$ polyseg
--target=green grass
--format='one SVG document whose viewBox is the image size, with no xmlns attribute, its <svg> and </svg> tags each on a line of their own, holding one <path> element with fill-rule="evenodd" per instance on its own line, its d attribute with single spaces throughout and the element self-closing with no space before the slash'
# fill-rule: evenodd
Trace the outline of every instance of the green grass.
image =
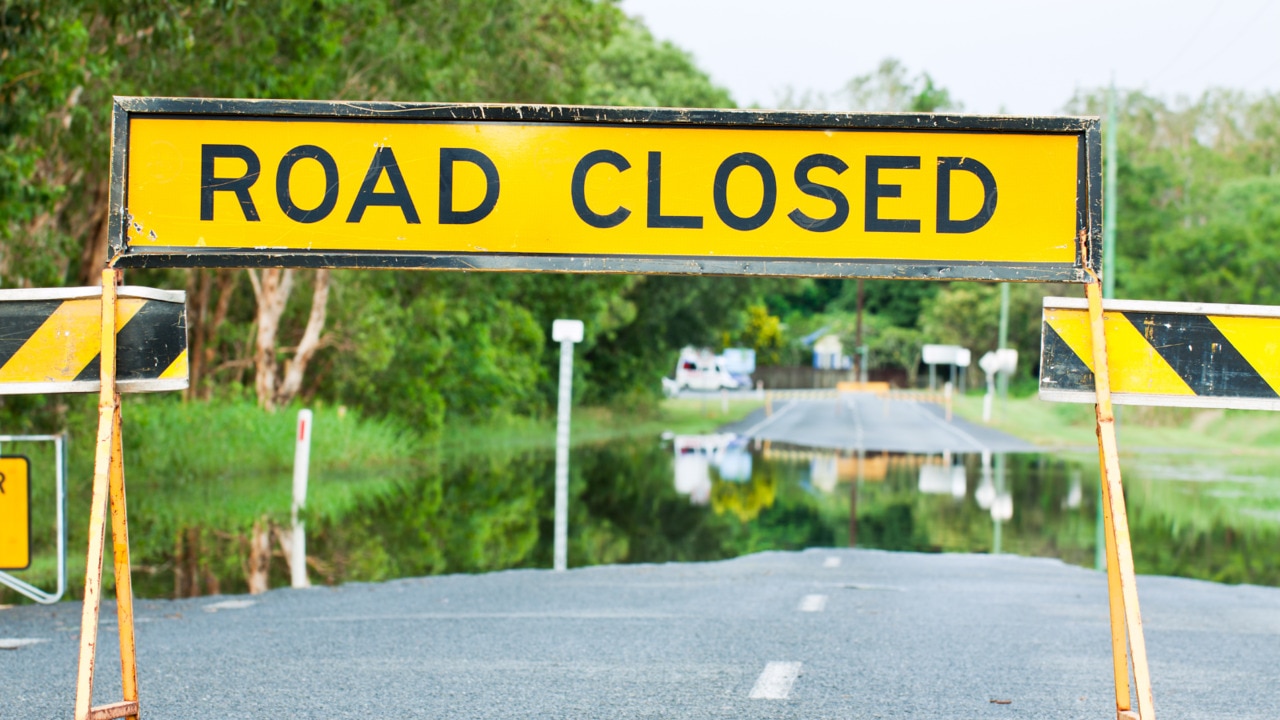
<svg viewBox="0 0 1280 720">
<path fill-rule="evenodd" d="M 1280 454 L 1280 414 L 1255 411 L 1235 411 L 1117 406 L 1119 444 L 1122 454 L 1141 451 L 1166 451 L 1255 456 L 1263 457 Z M 1003 406 L 997 400 L 991 426 L 1050 450 L 1061 449 L 1084 449 L 1096 447 L 1094 405 L 1046 402 L 1032 396 L 1023 398 L 1009 398 Z M 971 394 L 956 398 L 954 409 L 958 415 L 976 423 L 982 423 L 982 394 Z"/>
</svg>

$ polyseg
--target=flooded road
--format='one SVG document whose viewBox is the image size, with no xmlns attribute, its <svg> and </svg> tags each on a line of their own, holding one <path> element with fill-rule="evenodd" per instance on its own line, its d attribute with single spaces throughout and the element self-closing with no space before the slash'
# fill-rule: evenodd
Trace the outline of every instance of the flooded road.
<svg viewBox="0 0 1280 720">
<path fill-rule="evenodd" d="M 1083 567 L 1095 567 L 1099 535 L 1097 460 L 1091 453 L 1027 454 L 958 453 L 920 454 L 839 452 L 745 439 L 732 433 L 621 440 L 574 448 L 571 458 L 570 565 L 718 560 L 769 549 L 797 550 L 812 547 L 856 547 L 925 552 L 1006 553 L 1057 558 Z M 553 454 L 542 451 L 492 455 L 451 466 L 364 503 L 341 522 L 323 524 L 312 547 L 324 582 L 377 581 L 400 576 L 551 566 Z M 1140 573 L 1176 575 L 1233 583 L 1280 584 L 1280 469 L 1270 459 L 1199 456 L 1172 452 L 1125 456 L 1125 478 L 1137 568 Z"/>
</svg>

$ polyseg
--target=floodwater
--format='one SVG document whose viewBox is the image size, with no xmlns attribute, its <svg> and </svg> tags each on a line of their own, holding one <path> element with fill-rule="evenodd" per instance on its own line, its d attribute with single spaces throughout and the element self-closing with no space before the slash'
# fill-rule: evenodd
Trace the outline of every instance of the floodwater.
<svg viewBox="0 0 1280 720">
<path fill-rule="evenodd" d="M 1099 561 L 1098 465 L 1095 453 L 917 455 L 873 453 L 859 455 L 749 442 L 728 434 L 618 440 L 575 448 L 571 455 L 570 565 L 717 560 L 759 551 L 851 546 L 899 551 L 1002 553 L 1049 557 L 1091 568 Z M 551 567 L 554 457 L 549 451 L 477 458 L 439 472 L 366 504 L 348 519 L 322 527 L 309 547 L 324 571 L 317 581 L 342 582 L 446 572 L 474 572 L 515 567 Z M 1140 573 L 1177 575 L 1234 583 L 1280 585 L 1280 469 L 1272 460 L 1194 456 L 1174 452 L 1126 456 L 1123 463 L 1136 566 Z"/>
<path fill-rule="evenodd" d="M 731 434 L 631 438 L 576 446 L 570 456 L 569 565 L 714 561 L 767 550 L 799 550 L 812 547 L 855 547 L 918 552 L 1003 553 L 1056 558 L 1082 567 L 1097 567 L 1101 545 L 1097 455 L 1092 451 L 1027 454 L 964 454 L 842 453 L 774 443 L 755 443 Z M 351 484 L 352 501 L 331 515 L 308 517 L 308 563 L 313 584 L 382 581 L 401 577 L 552 567 L 554 452 L 510 449 L 479 453 L 451 462 L 426 460 L 410 479 L 369 489 L 363 476 L 325 481 Z M 1202 455 L 1170 449 L 1121 456 L 1137 572 L 1280 587 L 1280 462 L 1269 456 Z M 247 534 L 209 526 L 187 529 L 178 540 L 196 553 L 179 557 L 171 537 L 149 543 L 145 517 L 136 520 L 134 589 L 140 598 L 246 592 Z M 270 587 L 288 586 L 290 574 L 282 551 L 271 559 Z M 78 596 L 78 577 L 73 574 L 68 597 Z M 19 600 L 14 593 L 0 593 L 3 602 Z"/>
</svg>

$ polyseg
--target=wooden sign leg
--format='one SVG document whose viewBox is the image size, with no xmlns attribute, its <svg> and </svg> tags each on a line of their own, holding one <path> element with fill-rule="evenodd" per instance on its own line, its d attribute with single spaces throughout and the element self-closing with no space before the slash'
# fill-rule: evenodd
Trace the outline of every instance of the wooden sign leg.
<svg viewBox="0 0 1280 720">
<path fill-rule="evenodd" d="M 124 667 L 126 701 L 92 708 L 93 684 L 101 598 L 102 567 L 104 554 L 106 515 L 110 496 L 119 488 L 117 513 L 124 513 L 123 472 L 120 435 L 120 402 L 115 383 L 116 367 L 117 272 L 109 269 L 103 272 L 102 320 L 101 327 L 99 426 L 97 436 L 84 598 L 82 612 L 81 639 L 74 716 L 76 720 L 106 720 L 116 718 L 138 718 L 138 705 L 136 698 L 136 666 L 133 655 L 133 627 L 131 593 L 129 602 L 121 604 L 120 617 L 121 650 Z M 121 576 L 125 577 L 123 592 L 130 593 L 126 529 L 121 538 L 121 520 L 113 523 L 113 540 L 115 546 L 117 597 L 121 598 Z M 126 564 L 122 574 L 119 564 L 122 560 Z M 133 700 L 128 698 L 132 683 Z M 125 552 L 121 555 L 122 538 Z"/>
<path fill-rule="evenodd" d="M 1086 295 L 1089 307 L 1097 401 L 1096 411 L 1106 528 L 1109 597 L 1112 619 L 1112 642 L 1116 676 L 1117 715 L 1119 719 L 1156 720 L 1144 636 L 1138 602 L 1135 573 L 1118 457 L 1118 449 L 1111 396 L 1100 283 L 1096 280 L 1086 285 Z M 1130 709 L 1128 679 L 1128 661 L 1131 657 L 1138 709 L 1136 716 Z M 1126 631 L 1129 651 L 1128 659 L 1124 653 Z"/>
</svg>

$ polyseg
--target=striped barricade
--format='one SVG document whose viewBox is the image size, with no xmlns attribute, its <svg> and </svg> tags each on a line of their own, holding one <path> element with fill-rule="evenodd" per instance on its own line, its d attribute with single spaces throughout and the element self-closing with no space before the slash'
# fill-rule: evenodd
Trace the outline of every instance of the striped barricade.
<svg viewBox="0 0 1280 720">
<path fill-rule="evenodd" d="M 0 394 L 71 393 L 97 392 L 100 387 L 101 311 L 101 287 L 63 288 L 0 290 Z M 116 334 L 118 351 L 117 385 L 120 392 L 148 392 L 185 389 L 189 385 L 185 293 L 132 286 L 119 287 Z"/>
<path fill-rule="evenodd" d="M 1280 410 L 1280 307 L 1242 305 L 1105 300 L 1103 304 L 1109 370 L 1113 400 L 1116 404 Z M 1040 396 L 1044 400 L 1086 403 L 1095 403 L 1093 348 L 1085 299 L 1045 298 L 1043 308 Z"/>
</svg>

